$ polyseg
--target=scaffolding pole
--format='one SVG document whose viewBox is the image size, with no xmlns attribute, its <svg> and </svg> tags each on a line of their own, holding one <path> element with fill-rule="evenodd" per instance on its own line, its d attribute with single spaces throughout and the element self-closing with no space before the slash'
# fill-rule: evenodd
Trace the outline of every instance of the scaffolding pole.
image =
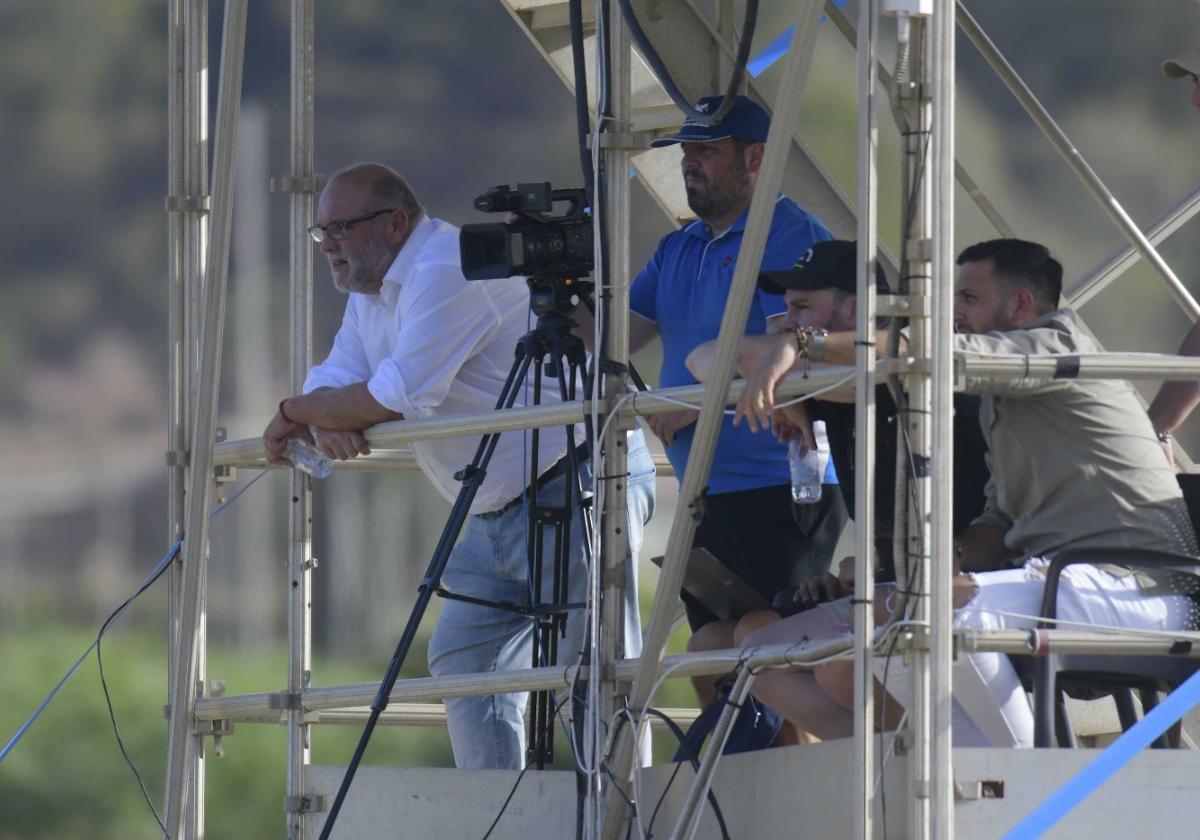
<svg viewBox="0 0 1200 840">
<path fill-rule="evenodd" d="M 954 813 L 952 747 L 952 644 L 953 622 L 952 590 L 953 578 L 952 491 L 953 467 L 953 316 L 955 257 L 954 251 L 955 117 L 955 0 L 935 0 L 930 46 L 933 62 L 933 130 L 930 172 L 933 191 L 932 209 L 931 340 L 932 435 L 937 449 L 932 453 L 931 542 L 930 654 L 931 728 L 931 799 L 932 837 L 948 840 L 954 836 Z"/>
<path fill-rule="evenodd" d="M 600 102 L 595 112 L 604 180 L 602 189 L 605 238 L 600 279 L 608 285 L 603 291 L 606 338 L 602 353 L 615 364 L 613 372 L 605 374 L 597 363 L 595 377 L 604 380 L 605 411 L 594 419 L 606 419 L 629 384 L 624 370 L 629 358 L 630 192 L 631 83 L 632 53 L 629 34 L 619 4 L 610 2 L 603 25 L 607 38 L 597 38 L 596 52 L 607 69 L 607 84 L 598 78 L 594 90 L 607 92 L 607 103 Z M 637 421 L 631 413 L 623 412 L 609 423 L 601 444 L 603 459 L 594 451 L 595 485 L 605 502 L 597 514 L 602 528 L 601 555 L 593 557 L 592 563 L 600 562 L 599 602 L 593 601 L 590 615 L 599 610 L 599 621 L 592 621 L 598 640 L 600 679 L 588 681 L 595 688 L 596 706 L 592 706 L 588 766 L 592 771 L 586 807 L 591 836 L 599 837 L 602 827 L 603 774 L 601 753 L 607 727 L 613 725 L 622 702 L 614 673 L 615 663 L 629 654 L 625 650 L 625 590 L 637 582 L 625 580 L 626 556 L 630 548 L 628 536 L 627 464 L 629 420 Z"/>
<path fill-rule="evenodd" d="M 993 652 L 1029 656 L 1049 653 L 1118 656 L 1167 656 L 1200 659 L 1200 633 L 1184 631 L 1159 635 L 1144 635 L 1134 630 L 1123 632 L 1076 630 L 989 630 L 957 627 L 952 634 L 963 652 Z M 439 704 L 442 698 L 489 695 L 508 692 L 560 690 L 570 685 L 578 674 L 585 676 L 591 671 L 574 665 L 438 677 L 423 677 L 397 681 L 389 697 L 389 712 L 395 707 L 398 716 L 419 716 L 427 720 L 433 713 L 428 706 L 418 713 L 404 704 Z M 853 656 L 851 636 L 829 639 L 683 654 L 664 656 L 661 663 L 669 679 L 725 674 L 744 664 L 752 670 L 770 667 L 810 666 L 835 655 Z M 369 704 L 378 692 L 378 682 L 308 688 L 299 700 L 310 722 L 358 722 L 369 713 Z M 279 724 L 284 721 L 283 704 L 296 702 L 279 691 L 203 698 L 196 703 L 196 720 Z M 639 660 L 619 660 L 614 668 L 615 679 L 631 681 L 640 666 Z M 876 630 L 875 640 L 890 638 L 888 627 Z"/>
<path fill-rule="evenodd" d="M 168 197 L 168 408 L 168 543 L 173 544 L 184 537 L 185 506 L 192 411 L 197 360 L 196 345 L 198 306 L 205 264 L 209 202 L 208 190 L 207 79 L 207 0 L 171 0 L 168 9 Z M 172 654 L 178 647 L 180 622 L 178 608 L 182 584 L 182 561 L 177 557 L 170 565 L 167 576 L 168 707 L 177 703 L 173 690 L 177 661 Z M 190 777 L 189 808 L 183 819 L 195 836 L 203 835 L 203 809 L 196 806 L 203 796 L 202 753 L 198 753 Z M 204 679 L 203 650 L 198 652 L 198 678 Z"/>
<path fill-rule="evenodd" d="M 797 5 L 796 22 L 767 143 L 718 336 L 718 352 L 704 396 L 683 481 L 645 637 L 642 660 L 631 691 L 630 706 L 638 710 L 650 704 L 650 697 L 676 610 L 676 602 L 697 524 L 694 514 L 705 487 L 723 415 L 722 410 L 733 373 L 739 341 L 744 331 L 770 224 L 799 109 L 799 102 L 812 52 L 804 48 L 819 25 L 820 0 L 806 0 Z M 617 784 L 624 785 L 630 777 L 635 743 L 628 726 L 616 740 L 609 764 Z M 617 840 L 625 828 L 626 803 L 609 788 L 603 836 L 608 840 Z"/>
<path fill-rule="evenodd" d="M 932 394 L 927 365 L 934 349 L 927 303 L 932 295 L 930 248 L 933 194 L 929 168 L 933 128 L 932 81 L 936 70 L 929 42 L 931 27 L 927 16 L 911 17 L 911 65 L 916 68 L 916 84 L 911 87 L 909 131 L 904 135 L 907 197 L 903 207 L 902 236 L 906 239 L 904 271 L 915 313 L 910 320 L 910 352 L 920 366 L 909 378 L 907 409 L 899 418 L 905 429 L 904 444 L 910 454 L 907 464 L 929 464 L 933 453 Z M 914 632 L 915 643 L 907 654 L 911 677 L 909 720 L 913 744 L 908 753 L 908 800 L 906 837 L 925 840 L 933 835 L 931 804 L 931 743 L 932 719 L 928 636 Z M 927 470 L 911 475 L 912 503 L 907 506 L 905 552 L 896 558 L 897 580 L 907 581 L 910 594 L 908 618 L 919 625 L 930 619 L 932 479 Z"/>
<path fill-rule="evenodd" d="M 1194 323 L 1200 318 L 1200 306 L 1088 163 L 1077 147 L 1058 125 L 959 0 L 957 4 L 958 24 L 992 69 L 1104 211 L 1113 223 L 1167 284 L 1167 289 Z"/>
<path fill-rule="evenodd" d="M 246 0 L 226 0 L 216 130 L 217 143 L 214 157 L 212 235 L 209 242 L 203 312 L 201 349 L 191 434 L 190 469 L 185 507 L 185 535 L 182 551 L 182 579 L 178 602 L 178 628 L 171 696 L 167 767 L 167 831 L 176 838 L 192 837 L 198 828 L 186 825 L 186 816 L 193 808 L 199 822 L 203 807 L 200 757 L 203 753 L 203 737 L 194 733 L 192 724 L 195 702 L 202 689 L 198 660 L 203 647 L 203 599 L 209 515 L 212 493 L 213 447 L 223 331 L 232 210 L 234 159 L 244 51 Z"/>
<path fill-rule="evenodd" d="M 854 837 L 864 840 L 873 838 L 874 756 L 874 679 L 872 662 L 874 629 L 874 553 L 875 382 L 876 353 L 875 342 L 875 269 L 877 260 L 878 214 L 878 149 L 877 94 L 878 0 L 860 0 L 857 35 L 858 127 L 858 191 L 856 295 L 858 334 L 855 430 L 855 494 L 854 709 L 854 753 L 856 760 L 853 783 L 855 810 L 853 815 Z"/>
<path fill-rule="evenodd" d="M 308 229 L 314 222 L 313 196 L 318 187 L 314 169 L 314 0 L 291 0 L 290 109 L 290 176 L 280 185 L 289 195 L 289 279 L 291 326 L 290 380 L 292 394 L 300 394 L 311 363 L 313 255 Z M 298 698 L 310 684 L 312 662 L 311 639 L 312 589 L 312 478 L 295 469 L 290 476 L 287 571 L 288 587 L 288 658 L 287 693 Z M 309 729 L 299 704 L 287 703 L 287 776 L 284 806 L 287 817 L 287 837 L 291 840 L 304 839 L 305 813 L 311 808 L 306 793 L 306 772 L 311 760 Z"/>
<path fill-rule="evenodd" d="M 1112 254 L 1065 291 L 1064 296 L 1070 306 L 1077 308 L 1088 302 L 1140 260 L 1141 255 L 1133 245 L 1127 245 Z M 1146 234 L 1147 239 L 1155 246 L 1159 245 L 1200 212 L 1200 189 L 1197 189 L 1153 222 Z"/>
<path fill-rule="evenodd" d="M 954 165 L 956 180 L 1001 237 L 1012 238 L 1016 236 L 1013 230 L 964 166 L 956 160 Z M 842 35 L 846 42 L 857 49 L 858 42 L 856 29 L 833 0 L 825 0 L 825 14 Z M 877 61 L 875 70 L 878 83 L 885 93 L 893 93 L 897 82 L 886 68 Z M 903 126 L 899 126 L 903 132 Z"/>
</svg>

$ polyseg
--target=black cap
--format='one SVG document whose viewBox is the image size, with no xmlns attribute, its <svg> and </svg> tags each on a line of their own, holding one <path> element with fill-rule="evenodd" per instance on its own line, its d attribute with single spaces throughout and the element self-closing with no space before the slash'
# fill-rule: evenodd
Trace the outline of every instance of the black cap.
<svg viewBox="0 0 1200 840">
<path fill-rule="evenodd" d="M 761 289 L 773 294 L 782 294 L 788 290 L 812 291 L 826 289 L 839 289 L 853 294 L 857 292 L 856 277 L 857 255 L 857 241 L 839 240 L 829 240 L 816 243 L 805 252 L 790 269 L 761 272 L 757 283 Z M 890 291 L 885 275 L 877 259 L 876 264 L 876 290 L 882 294 Z"/>
</svg>

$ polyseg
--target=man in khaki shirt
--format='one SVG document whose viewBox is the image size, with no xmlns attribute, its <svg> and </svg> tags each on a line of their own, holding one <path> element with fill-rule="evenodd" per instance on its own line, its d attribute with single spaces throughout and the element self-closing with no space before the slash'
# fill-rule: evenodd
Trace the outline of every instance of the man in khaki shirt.
<svg viewBox="0 0 1200 840">
<path fill-rule="evenodd" d="M 1196 542 L 1175 476 L 1130 385 L 1120 380 L 1078 380 L 1071 356 L 1102 349 L 1083 331 L 1073 311 L 1058 308 L 1063 269 L 1043 245 L 1008 238 L 974 245 L 960 253 L 955 291 L 956 352 L 967 354 L 1061 356 L 1060 376 L 1050 379 L 967 380 L 967 390 L 984 394 L 980 420 L 989 446 L 992 471 L 985 511 L 956 542 L 955 627 L 1031 628 L 1039 611 L 1047 558 L 1068 547 L 1149 549 L 1196 556 Z M 1185 595 L 1142 592 L 1142 578 L 1108 567 L 1076 564 L 1062 573 L 1057 616 L 1068 621 L 1160 630 L 1193 628 L 1193 602 Z M 967 655 L 955 669 L 954 737 L 957 745 L 1033 746 L 1033 721 L 1027 698 L 1007 656 L 992 653 Z M 796 366 L 818 361 L 854 363 L 855 334 L 800 331 L 790 335 L 763 336 L 751 351 L 759 357 L 738 406 L 738 415 L 755 427 L 767 422 L 776 383 Z M 851 733 L 850 687 L 826 674 L 789 670 L 763 673 L 754 684 L 755 695 L 819 737 L 840 737 Z M 849 633 L 844 607 L 835 601 L 764 628 L 746 639 L 750 645 Z M 893 660 L 888 671 L 888 691 L 899 700 L 907 699 L 905 667 Z M 876 596 L 877 622 L 890 622 L 893 588 L 883 584 Z"/>
</svg>

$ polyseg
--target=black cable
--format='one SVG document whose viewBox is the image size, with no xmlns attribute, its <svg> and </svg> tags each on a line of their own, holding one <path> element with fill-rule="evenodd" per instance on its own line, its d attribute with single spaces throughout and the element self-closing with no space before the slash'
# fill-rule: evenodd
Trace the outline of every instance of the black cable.
<svg viewBox="0 0 1200 840">
<path fill-rule="evenodd" d="M 694 770 L 699 770 L 699 756 L 695 749 L 687 742 L 685 733 L 671 718 L 656 708 L 646 706 L 644 713 L 657 718 L 664 723 L 688 753 L 688 760 Z M 723 840 L 731 840 L 723 814 L 714 792 L 710 786 L 706 797 L 714 812 Z M 652 829 L 654 821 L 682 765 L 680 761 L 671 775 L 652 813 L 650 822 L 646 830 L 647 840 L 652 839 Z M 627 715 L 623 715 L 618 722 L 618 728 L 625 723 L 632 711 L 626 708 Z"/>
<path fill-rule="evenodd" d="M 887 381 L 901 420 L 898 425 L 907 461 L 906 482 L 913 506 L 917 504 L 916 480 L 917 472 L 906 420 L 909 410 L 908 395 L 900 388 L 898 377 L 890 376 Z M 901 293 L 907 294 L 909 290 L 908 278 L 904 271 L 908 261 L 908 245 L 918 203 L 919 190 L 911 189 L 909 196 L 908 206 L 904 208 L 899 284 Z M 879 791 L 883 840 L 888 839 L 886 785 L 883 775 L 889 755 L 884 748 L 884 729 L 881 725 L 878 736 L 881 758 Z M 919 184 L 925 173 L 931 141 L 931 130 L 916 132 L 924 135 L 917 151 L 913 174 L 913 185 Z M 894 634 L 886 651 L 882 679 L 880 713 L 881 723 L 885 722 L 888 693 L 886 688 L 890 664 L 899 640 L 899 634 Z M 910 596 L 920 568 L 916 563 L 908 562 L 908 576 L 904 582 L 900 612 L 902 617 L 908 615 Z M 923 556 L 924 546 L 918 544 L 916 558 Z M 924 40 L 925 30 L 921 27 L 918 37 Z M 912 558 L 906 547 L 905 553 Z"/>
<path fill-rule="evenodd" d="M 165 570 L 169 567 L 169 563 L 163 565 L 159 572 L 144 582 L 141 587 L 106 618 L 96 636 L 96 655 L 103 694 L 116 740 L 124 761 L 132 772 L 138 784 L 143 797 L 164 837 L 170 840 L 170 835 L 152 801 L 142 777 L 127 750 L 122 738 L 107 684 L 101 654 L 101 639 L 112 622 L 128 605 L 159 579 Z"/>
<path fill-rule="evenodd" d="M 502 805 L 493 822 L 489 827 L 482 840 L 488 840 L 492 833 L 512 799 L 521 781 L 531 766 L 528 762 L 518 775 L 516 780 L 507 797 Z"/>
<path fill-rule="evenodd" d="M 684 114 L 687 120 L 707 126 L 719 123 L 732 107 L 743 79 L 756 23 L 758 0 L 747 0 L 742 33 L 730 80 L 718 109 L 709 115 L 696 110 L 678 88 L 657 52 L 639 25 L 629 0 L 618 0 L 632 38 L 652 71 L 671 98 Z"/>
<path fill-rule="evenodd" d="M 569 0 L 569 20 L 575 93 L 576 119 L 579 150 L 582 175 L 589 206 L 593 206 L 593 189 L 594 179 L 591 155 L 588 149 L 587 140 L 590 133 L 590 123 L 588 105 L 588 95 L 584 48 L 584 37 L 582 21 L 582 0 Z"/>
<path fill-rule="evenodd" d="M 523 778 L 530 768 L 531 764 L 527 763 L 520 772 L 509 793 L 492 823 L 481 840 L 488 840 L 497 825 L 502 817 L 516 792 Z M 554 728 L 554 721 L 565 703 L 572 698 L 568 695 L 556 705 L 553 712 L 548 716 L 549 722 L 546 731 L 547 736 L 552 737 Z"/>
</svg>

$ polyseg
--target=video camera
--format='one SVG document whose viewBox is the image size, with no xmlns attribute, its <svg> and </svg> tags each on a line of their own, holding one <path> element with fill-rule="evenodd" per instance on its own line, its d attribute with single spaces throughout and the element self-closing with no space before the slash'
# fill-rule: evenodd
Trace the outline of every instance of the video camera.
<svg viewBox="0 0 1200 840">
<path fill-rule="evenodd" d="M 506 185 L 494 187 L 475 199 L 475 208 L 483 212 L 511 212 L 523 218 L 511 222 L 462 225 L 460 237 L 460 251 L 463 274 L 469 281 L 523 275 L 533 281 L 583 280 L 594 268 L 592 221 L 586 211 L 586 192 L 581 189 L 553 189 L 550 182 L 518 184 L 515 190 Z M 566 211 L 557 216 L 551 215 L 554 204 L 567 203 Z"/>
</svg>

